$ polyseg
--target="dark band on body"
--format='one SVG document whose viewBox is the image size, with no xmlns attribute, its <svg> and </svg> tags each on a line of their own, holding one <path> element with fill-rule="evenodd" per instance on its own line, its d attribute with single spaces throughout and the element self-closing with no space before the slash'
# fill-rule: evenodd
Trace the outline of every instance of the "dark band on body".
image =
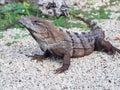
<svg viewBox="0 0 120 90">
<path fill-rule="evenodd" d="M 85 50 L 85 46 L 83 41 L 84 41 L 83 37 L 79 35 L 79 34 L 75 32 L 74 34 L 75 34 L 78 39 L 79 37 L 80 42 L 82 45 Z"/>
<path fill-rule="evenodd" d="M 71 39 L 72 42 L 73 52 L 72 54 L 74 55 L 75 53 L 75 48 L 74 50 L 75 43 L 71 34 L 69 31 L 66 31 L 66 32 Z"/>
</svg>

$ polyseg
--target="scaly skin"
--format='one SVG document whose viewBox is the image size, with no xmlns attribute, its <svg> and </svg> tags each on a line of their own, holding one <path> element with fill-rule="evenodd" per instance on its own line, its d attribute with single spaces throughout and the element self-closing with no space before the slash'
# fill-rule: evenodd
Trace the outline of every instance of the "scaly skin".
<svg viewBox="0 0 120 90">
<path fill-rule="evenodd" d="M 26 27 L 32 36 L 32 37 L 37 41 L 42 51 L 43 49 L 44 55 L 36 55 L 32 56 L 34 60 L 35 59 L 38 59 L 36 60 L 41 61 L 41 59 L 43 59 L 52 55 L 56 55 L 62 57 L 63 59 L 63 64 L 60 68 L 56 69 L 56 73 L 61 73 L 65 71 L 69 68 L 70 64 L 70 57 L 82 57 L 90 54 L 95 50 L 100 51 L 98 50 L 104 49 L 105 52 L 109 53 L 114 54 L 116 51 L 120 53 L 120 50 L 112 46 L 109 42 L 104 40 L 105 35 L 101 28 L 94 23 L 93 23 L 85 18 L 81 16 L 76 16 L 76 18 L 80 19 L 86 23 L 91 29 L 91 31 L 89 32 L 80 34 L 78 33 L 67 31 L 62 30 L 58 28 L 51 22 L 46 21 L 39 18 L 37 18 L 33 16 L 22 16 L 20 20 L 18 21 Z"/>
</svg>

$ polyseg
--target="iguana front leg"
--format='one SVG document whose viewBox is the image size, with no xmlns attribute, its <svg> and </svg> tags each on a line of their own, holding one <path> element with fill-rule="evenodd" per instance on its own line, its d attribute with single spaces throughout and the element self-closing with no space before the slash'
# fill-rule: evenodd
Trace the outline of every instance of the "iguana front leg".
<svg viewBox="0 0 120 90">
<path fill-rule="evenodd" d="M 43 55 L 40 55 L 36 54 L 32 56 L 33 55 L 27 55 L 25 56 L 32 57 L 31 61 L 32 60 L 43 61 L 43 59 L 44 59 L 51 56 L 51 54 L 47 49 Z"/>
<path fill-rule="evenodd" d="M 70 64 L 70 56 L 69 52 L 66 52 L 63 57 L 63 63 L 62 67 L 59 68 L 55 70 L 55 73 L 61 73 L 65 71 L 69 68 Z"/>
<path fill-rule="evenodd" d="M 39 61 L 43 61 L 43 59 L 45 59 L 44 55 L 40 55 L 36 54 L 34 55 L 30 55 L 27 57 L 32 57 L 31 61 L 32 60 L 37 60 L 37 63 Z"/>
</svg>

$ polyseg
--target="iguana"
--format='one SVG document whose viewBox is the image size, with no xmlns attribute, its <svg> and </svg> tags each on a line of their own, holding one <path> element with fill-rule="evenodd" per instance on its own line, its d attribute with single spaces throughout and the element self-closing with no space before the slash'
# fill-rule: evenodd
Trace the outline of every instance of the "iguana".
<svg viewBox="0 0 120 90">
<path fill-rule="evenodd" d="M 55 70 L 56 73 L 61 73 L 65 71 L 69 68 L 70 64 L 70 58 L 73 57 L 82 57 L 91 54 L 94 50 L 99 51 L 101 50 L 110 54 L 115 54 L 116 51 L 120 53 L 120 50 L 116 48 L 109 42 L 105 40 L 104 39 L 105 35 L 103 29 L 98 26 L 94 23 L 90 21 L 85 18 L 80 16 L 76 16 L 77 19 L 80 19 L 88 25 L 91 29 L 91 31 L 79 34 L 80 33 L 74 32 L 66 31 L 56 27 L 53 23 L 46 20 L 41 19 L 33 16 L 22 16 L 19 22 L 25 26 L 32 36 L 37 42 L 39 45 L 41 49 L 44 53 L 43 55 L 34 55 L 33 54 L 32 59 L 36 59 L 39 61 L 48 57 L 52 55 L 61 56 L 59 57 L 63 58 L 63 63 L 61 67 Z"/>
</svg>

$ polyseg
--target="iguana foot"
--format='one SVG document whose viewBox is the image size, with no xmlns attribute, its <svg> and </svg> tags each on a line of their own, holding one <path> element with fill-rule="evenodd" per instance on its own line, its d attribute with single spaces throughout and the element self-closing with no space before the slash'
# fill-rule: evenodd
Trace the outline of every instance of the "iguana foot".
<svg viewBox="0 0 120 90">
<path fill-rule="evenodd" d="M 42 62 L 44 58 L 45 59 L 44 55 L 40 55 L 34 54 L 36 55 L 31 56 L 33 55 L 27 55 L 25 56 L 32 57 L 31 61 L 32 60 L 37 60 L 37 62 L 40 61 Z"/>
<path fill-rule="evenodd" d="M 63 66 L 55 70 L 55 74 L 59 73 L 57 74 L 62 73 L 67 70 L 68 70 L 69 66 L 65 65 L 67 66 Z"/>
</svg>

